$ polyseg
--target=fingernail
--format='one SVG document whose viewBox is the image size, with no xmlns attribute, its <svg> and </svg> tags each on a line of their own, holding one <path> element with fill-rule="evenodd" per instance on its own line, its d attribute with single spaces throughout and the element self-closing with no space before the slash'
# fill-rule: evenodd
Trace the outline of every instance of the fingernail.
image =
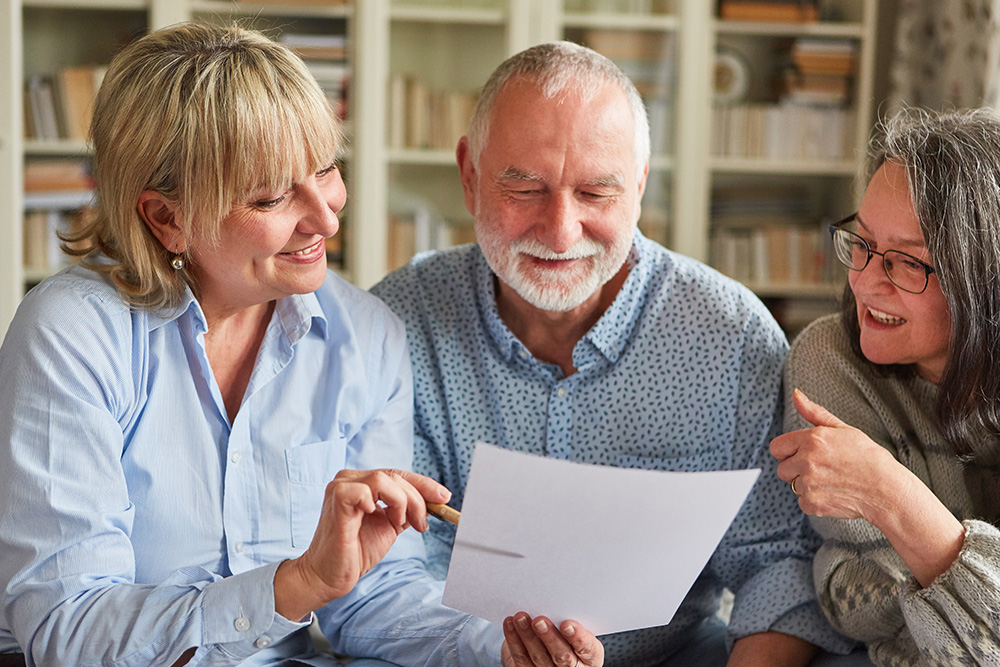
<svg viewBox="0 0 1000 667">
<path fill-rule="evenodd" d="M 570 637 L 574 636 L 576 631 L 574 625 L 570 624 L 567 624 L 563 627 L 562 631 L 564 635 Z"/>
<path fill-rule="evenodd" d="M 520 628 L 527 629 L 529 626 L 527 617 L 523 616 L 515 617 L 515 620 Z"/>
<path fill-rule="evenodd" d="M 548 626 L 544 619 L 537 619 L 534 625 L 538 632 L 543 633 L 548 631 Z"/>
</svg>

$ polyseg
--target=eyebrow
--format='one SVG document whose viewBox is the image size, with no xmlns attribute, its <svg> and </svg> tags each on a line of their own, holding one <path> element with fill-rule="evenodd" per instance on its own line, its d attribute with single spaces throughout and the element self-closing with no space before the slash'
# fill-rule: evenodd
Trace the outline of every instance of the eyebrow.
<svg viewBox="0 0 1000 667">
<path fill-rule="evenodd" d="M 544 178 L 536 173 L 528 172 L 512 166 L 506 168 L 499 172 L 497 176 L 498 180 L 508 180 L 538 182 L 544 182 Z M 595 187 L 613 187 L 620 188 L 624 186 L 624 180 L 619 174 L 608 174 L 585 182 L 581 185 Z"/>
<path fill-rule="evenodd" d="M 926 243 L 922 238 L 918 240 L 910 238 L 891 238 L 887 240 L 889 245 L 894 246 L 899 246 L 909 248 L 926 249 Z M 871 230 L 865 223 L 860 214 L 856 214 L 855 219 L 860 227 L 870 235 L 872 234 Z"/>
<path fill-rule="evenodd" d="M 508 167 L 499 172 L 497 179 L 506 180 L 535 181 L 541 182 L 543 179 L 540 175 L 524 171 L 515 167 Z"/>
<path fill-rule="evenodd" d="M 585 185 L 594 186 L 617 187 L 623 187 L 624 182 L 621 176 L 617 174 L 610 174 L 594 179 L 585 183 Z"/>
</svg>

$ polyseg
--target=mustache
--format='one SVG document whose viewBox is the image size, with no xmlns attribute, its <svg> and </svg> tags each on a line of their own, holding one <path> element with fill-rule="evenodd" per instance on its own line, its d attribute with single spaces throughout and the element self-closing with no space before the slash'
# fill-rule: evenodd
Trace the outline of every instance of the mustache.
<svg viewBox="0 0 1000 667">
<path fill-rule="evenodd" d="M 549 260 L 563 260 L 587 258 L 597 256 L 604 252 L 604 248 L 599 242 L 589 239 L 581 238 L 563 253 L 556 253 L 542 243 L 534 239 L 519 238 L 511 242 L 509 246 L 510 250 L 515 253 L 528 255 L 538 259 Z"/>
</svg>

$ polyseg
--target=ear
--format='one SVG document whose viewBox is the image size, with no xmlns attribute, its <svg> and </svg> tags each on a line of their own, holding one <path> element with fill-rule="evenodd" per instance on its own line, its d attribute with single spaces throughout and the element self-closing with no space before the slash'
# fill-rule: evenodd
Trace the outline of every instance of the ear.
<svg viewBox="0 0 1000 667">
<path fill-rule="evenodd" d="M 185 251 L 187 243 L 182 230 L 177 222 L 176 204 L 154 190 L 144 190 L 139 197 L 137 205 L 137 212 L 150 230 L 168 252 L 175 254 L 179 254 Z"/>
<path fill-rule="evenodd" d="M 456 150 L 456 157 L 459 169 L 464 194 L 465 204 L 468 211 L 474 216 L 476 209 L 476 196 L 478 176 L 474 165 L 472 164 L 467 137 L 463 136 L 459 141 Z"/>
<path fill-rule="evenodd" d="M 636 205 L 635 220 L 638 221 L 641 216 L 641 202 L 647 182 L 649 171 L 649 165 L 648 160 L 638 182 Z"/>
</svg>

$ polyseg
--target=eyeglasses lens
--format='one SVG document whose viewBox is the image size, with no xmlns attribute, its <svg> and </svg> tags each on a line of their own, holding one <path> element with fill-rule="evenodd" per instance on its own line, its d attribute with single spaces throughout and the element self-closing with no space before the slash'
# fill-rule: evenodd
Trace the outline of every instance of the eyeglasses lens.
<svg viewBox="0 0 1000 667">
<path fill-rule="evenodd" d="M 903 290 L 916 293 L 922 292 L 925 288 L 927 283 L 927 274 L 924 267 L 903 253 L 889 250 L 884 254 L 883 263 L 887 275 L 892 282 Z"/>
<path fill-rule="evenodd" d="M 881 256 L 883 268 L 889 280 L 899 288 L 912 293 L 920 293 L 926 288 L 928 277 L 926 268 L 912 257 L 898 251 L 888 250 Z M 866 267 L 874 253 L 862 238 L 846 230 L 836 229 L 833 236 L 835 251 L 839 261 L 850 269 L 861 271 Z"/>
</svg>

